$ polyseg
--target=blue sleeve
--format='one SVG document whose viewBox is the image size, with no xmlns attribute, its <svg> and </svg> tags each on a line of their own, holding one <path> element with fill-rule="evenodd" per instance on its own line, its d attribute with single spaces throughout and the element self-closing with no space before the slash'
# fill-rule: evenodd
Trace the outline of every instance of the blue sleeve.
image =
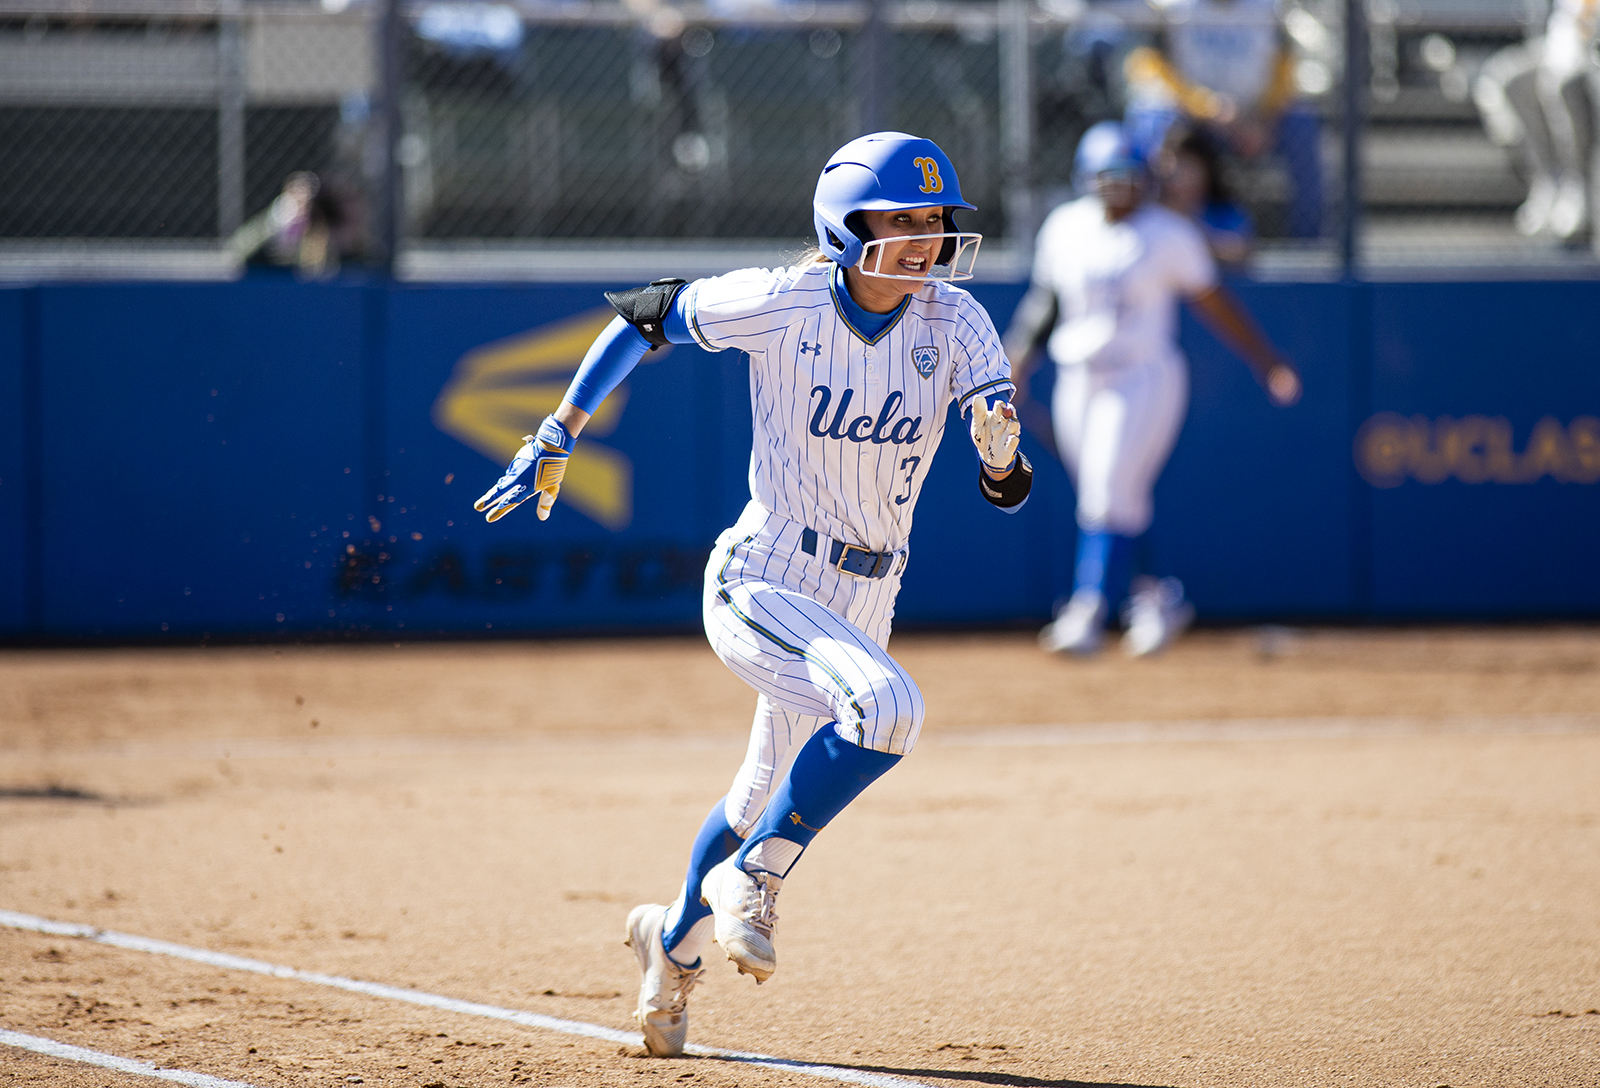
<svg viewBox="0 0 1600 1088">
<path fill-rule="evenodd" d="M 565 401 L 592 415 L 602 402 L 628 375 L 650 348 L 650 344 L 638 330 L 618 315 L 605 328 L 588 350 L 565 395 Z M 663 322 L 663 330 L 671 343 L 693 343 L 683 307 L 686 291 L 680 291 L 670 312 Z"/>
<path fill-rule="evenodd" d="M 618 315 L 605 328 L 588 350 L 567 390 L 564 400 L 592 415 L 607 395 L 623 381 L 649 349 L 650 345 L 641 333 Z"/>
<path fill-rule="evenodd" d="M 689 328 L 688 319 L 687 298 L 695 284 L 691 284 L 677 294 L 671 310 L 662 321 L 662 331 L 670 342 L 676 344 L 688 344 L 696 342 Z"/>
</svg>

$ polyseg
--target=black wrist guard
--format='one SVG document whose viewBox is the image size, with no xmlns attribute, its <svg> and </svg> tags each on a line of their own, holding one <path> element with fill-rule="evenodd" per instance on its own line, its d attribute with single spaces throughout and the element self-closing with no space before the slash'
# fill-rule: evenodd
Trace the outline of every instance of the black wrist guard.
<svg viewBox="0 0 1600 1088">
<path fill-rule="evenodd" d="M 979 489 L 984 498 L 992 504 L 1003 509 L 1013 508 L 1020 505 L 1028 496 L 1031 490 L 1033 471 L 1028 459 L 1018 451 L 1013 469 L 1005 479 L 997 481 L 990 478 L 980 462 L 979 471 Z"/>
<path fill-rule="evenodd" d="M 607 300 L 623 318 L 635 327 L 654 348 L 665 345 L 669 342 L 664 332 L 663 323 L 677 296 L 688 283 L 679 277 L 653 281 L 647 286 L 620 291 L 609 291 L 604 293 Z"/>
</svg>

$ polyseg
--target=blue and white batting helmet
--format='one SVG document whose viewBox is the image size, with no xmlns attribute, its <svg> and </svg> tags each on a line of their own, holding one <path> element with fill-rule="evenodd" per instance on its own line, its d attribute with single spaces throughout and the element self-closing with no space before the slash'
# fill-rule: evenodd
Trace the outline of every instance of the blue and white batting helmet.
<svg viewBox="0 0 1600 1088">
<path fill-rule="evenodd" d="M 1098 174 L 1112 172 L 1125 172 L 1141 178 L 1146 168 L 1145 157 L 1129 138 L 1122 125 L 1114 121 L 1102 121 L 1090 127 L 1081 138 L 1075 154 L 1073 180 L 1075 190 L 1081 193 L 1092 191 Z"/>
<path fill-rule="evenodd" d="M 834 153 L 819 176 L 814 198 L 814 221 L 819 248 L 829 258 L 846 267 L 857 265 L 870 238 L 858 213 L 869 210 L 907 210 L 937 206 L 977 210 L 962 198 L 956 171 L 945 153 L 933 141 L 893 131 L 870 134 L 851 141 Z M 953 233 L 943 245 L 936 263 L 949 263 L 956 250 L 954 218 L 947 211 L 946 230 Z"/>
</svg>

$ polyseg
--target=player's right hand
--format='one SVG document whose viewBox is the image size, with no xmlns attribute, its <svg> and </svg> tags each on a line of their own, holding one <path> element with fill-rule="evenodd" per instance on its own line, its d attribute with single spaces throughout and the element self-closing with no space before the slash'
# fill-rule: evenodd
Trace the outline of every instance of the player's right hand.
<svg viewBox="0 0 1600 1088">
<path fill-rule="evenodd" d="M 524 436 L 525 443 L 512 460 L 505 473 L 474 505 L 475 510 L 486 513 L 487 522 L 494 522 L 522 503 L 537 496 L 536 515 L 541 520 L 547 519 L 558 493 L 575 440 L 564 426 L 552 415 L 546 417 L 535 435 Z"/>
<path fill-rule="evenodd" d="M 1288 364 L 1278 363 L 1267 371 L 1265 383 L 1269 397 L 1276 406 L 1285 407 L 1297 403 L 1301 396 L 1302 384 L 1299 375 Z"/>
</svg>

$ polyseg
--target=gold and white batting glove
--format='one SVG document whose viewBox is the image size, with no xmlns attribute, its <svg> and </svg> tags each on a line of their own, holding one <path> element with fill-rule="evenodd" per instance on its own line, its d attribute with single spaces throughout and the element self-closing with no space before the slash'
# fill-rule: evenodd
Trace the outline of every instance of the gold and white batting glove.
<svg viewBox="0 0 1600 1088">
<path fill-rule="evenodd" d="M 547 417 L 535 435 L 525 436 L 525 444 L 516 455 L 502 477 L 473 505 L 476 511 L 485 512 L 487 521 L 494 522 L 525 501 L 537 497 L 536 514 L 541 521 L 547 519 L 559 490 L 574 443 L 573 435 L 552 415 Z"/>
<path fill-rule="evenodd" d="M 1004 473 L 1012 466 L 1020 440 L 1020 426 L 1014 407 L 1008 402 L 997 402 L 991 410 L 981 400 L 972 407 L 971 436 L 983 464 L 995 474 Z"/>
</svg>

